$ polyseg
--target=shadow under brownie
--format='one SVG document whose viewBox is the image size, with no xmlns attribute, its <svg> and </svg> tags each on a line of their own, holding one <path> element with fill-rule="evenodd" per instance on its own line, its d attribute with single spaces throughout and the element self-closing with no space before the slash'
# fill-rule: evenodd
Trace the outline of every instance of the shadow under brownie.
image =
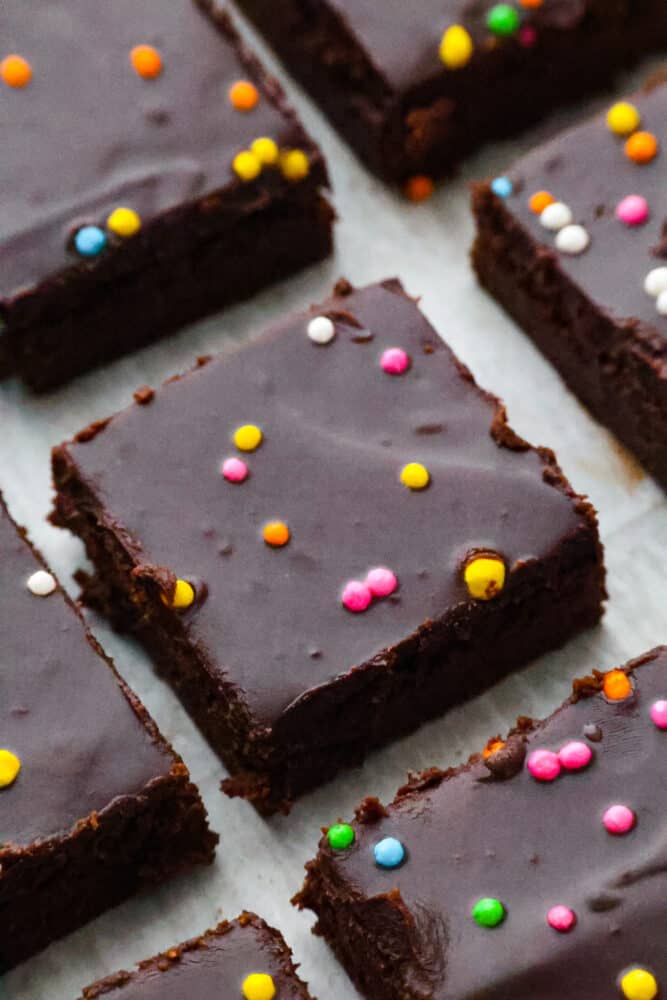
<svg viewBox="0 0 667 1000">
<path fill-rule="evenodd" d="M 8 515 L 0 497 L 0 647 L 2 651 L 0 714 L 0 974 L 141 888 L 197 863 L 211 862 L 217 837 L 209 831 L 205 809 L 184 765 L 161 735 L 139 700 L 129 690 L 85 628 L 77 612 Z"/>
<path fill-rule="evenodd" d="M 323 158 L 287 104 L 280 88 L 241 43 L 225 14 L 217 13 L 214 27 L 191 0 L 55 0 L 0 4 L 0 85 L 3 144 L 0 173 L 3 204 L 0 213 L 0 374 L 14 371 L 41 392 L 108 360 L 136 348 L 325 257 L 331 250 L 332 211 L 322 193 L 328 182 Z"/>
<path fill-rule="evenodd" d="M 549 451 L 532 449 L 509 429 L 501 403 L 479 389 L 396 280 L 357 290 L 341 281 L 329 301 L 276 323 L 264 336 L 140 397 L 139 403 L 54 450 L 55 522 L 82 537 L 97 573 L 85 583 L 85 596 L 119 627 L 137 634 L 232 774 L 224 790 L 252 800 L 263 813 L 288 808 L 297 796 L 362 760 L 369 750 L 413 729 L 600 619 L 605 574 L 594 511 L 568 484 Z"/>
<path fill-rule="evenodd" d="M 337 824 L 323 837 L 317 857 L 307 865 L 307 883 L 295 901 L 318 914 L 317 932 L 327 939 L 364 996 L 372 1000 L 561 1000 L 650 1000 L 663 996 L 667 985 L 667 951 L 665 947 L 665 825 L 667 790 L 664 775 L 667 746 L 667 647 L 661 647 L 619 669 L 575 681 L 572 697 L 545 722 L 521 718 L 506 740 L 496 737 L 464 766 L 444 772 L 434 768 L 412 778 L 387 808 L 371 797 L 362 803 L 352 824 Z"/>
</svg>

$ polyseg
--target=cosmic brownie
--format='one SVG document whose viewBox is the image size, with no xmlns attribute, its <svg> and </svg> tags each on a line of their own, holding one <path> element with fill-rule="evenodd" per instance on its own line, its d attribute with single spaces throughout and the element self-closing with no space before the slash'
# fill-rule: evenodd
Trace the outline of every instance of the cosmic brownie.
<svg viewBox="0 0 667 1000">
<path fill-rule="evenodd" d="M 38 555 L 11 521 L 0 497 L 0 648 L 2 652 L 0 691 L 0 974 L 145 885 L 157 882 L 192 864 L 211 861 L 217 837 L 209 831 L 205 809 L 184 765 L 161 736 L 141 703 L 128 689 L 94 640 L 87 634 L 80 617 Z"/>
<path fill-rule="evenodd" d="M 616 102 L 607 112 L 562 135 L 520 160 L 504 176 L 474 187 L 473 202 L 478 232 L 472 256 L 480 281 L 519 322 L 594 416 L 609 427 L 667 489 L 667 224 L 663 202 L 667 153 L 661 147 L 667 125 L 667 86 L 656 81 L 629 101 Z"/>
<path fill-rule="evenodd" d="M 569 486 L 550 451 L 532 449 L 509 429 L 501 403 L 480 391 L 396 280 L 357 290 L 340 281 L 329 301 L 276 323 L 266 335 L 187 374 L 54 451 L 55 522 L 81 536 L 97 572 L 85 595 L 119 626 L 137 633 L 232 773 L 224 790 L 251 799 L 265 812 L 286 808 L 297 795 L 362 760 L 369 749 L 412 729 L 599 619 L 604 592 L 602 556 L 594 512 Z"/>
<path fill-rule="evenodd" d="M 665 995 L 667 976 L 665 889 L 665 818 L 667 814 L 667 646 L 616 670 L 575 681 L 572 697 L 545 722 L 521 718 L 506 740 L 496 738 L 462 767 L 443 772 L 435 768 L 413 777 L 386 809 L 375 798 L 363 801 L 352 824 L 338 823 L 324 834 L 316 859 L 308 864 L 306 884 L 294 902 L 317 912 L 317 931 L 330 943 L 364 996 L 377 1000 L 537 1000 L 611 1000 L 651 1000 Z"/>
<path fill-rule="evenodd" d="M 326 256 L 330 250 L 332 213 L 321 192 L 328 181 L 323 158 L 285 102 L 282 91 L 241 44 L 224 13 L 215 14 L 215 28 L 192 0 L 22 0 L 0 4 L 0 120 L 4 145 L 0 165 L 0 375 L 14 370 L 36 390 L 45 390 L 115 356 L 120 355 Z"/>
<path fill-rule="evenodd" d="M 667 42 L 667 9 L 663 0 L 514 0 L 507 4 L 488 0 L 382 0 L 237 0 L 239 6 L 258 26 L 293 73 L 320 104 L 367 165 L 381 177 L 393 181 L 411 180 L 406 192 L 416 199 L 429 192 L 428 178 L 448 173 L 463 157 L 487 140 L 513 135 L 543 117 L 552 108 L 577 99 L 585 93 L 608 84 L 623 65 Z"/>
<path fill-rule="evenodd" d="M 270 927 L 254 914 L 245 912 L 233 922 L 221 922 L 215 929 L 139 964 L 136 972 L 122 971 L 84 989 L 80 1000 L 97 1000 L 102 997 L 106 1000 L 182 1000 L 186 996 L 204 1000 L 312 1000 L 305 984 L 298 978 L 291 951 L 278 931 Z"/>
</svg>

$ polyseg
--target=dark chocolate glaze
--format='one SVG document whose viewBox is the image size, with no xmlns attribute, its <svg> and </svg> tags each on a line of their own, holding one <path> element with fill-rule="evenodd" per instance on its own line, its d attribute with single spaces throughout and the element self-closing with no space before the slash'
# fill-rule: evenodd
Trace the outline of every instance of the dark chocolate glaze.
<svg viewBox="0 0 667 1000">
<path fill-rule="evenodd" d="M 23 764 L 15 783 L 0 790 L 0 861 L 3 848 L 27 847 L 53 837 L 69 834 L 77 823 L 124 796 L 139 795 L 152 780 L 168 775 L 175 761 L 165 745 L 152 735 L 130 706 L 113 672 L 102 660 L 87 637 L 80 618 L 59 589 L 45 599 L 32 594 L 25 583 L 32 574 L 43 567 L 16 530 L 0 500 L 0 746 L 15 753 Z"/>
<path fill-rule="evenodd" d="M 659 730 L 648 715 L 653 701 L 667 698 L 667 646 L 643 658 L 634 666 L 634 693 L 625 701 L 612 703 L 590 687 L 526 735 L 528 753 L 537 748 L 557 750 L 570 740 L 582 740 L 587 726 L 598 725 L 603 739 L 591 744 L 595 758 L 584 771 L 561 775 L 554 783 L 539 783 L 524 766 L 514 778 L 494 780 L 480 756 L 456 771 L 431 775 L 402 790 L 387 811 L 366 808 L 367 821 L 355 823 L 355 845 L 344 852 L 332 852 L 324 838 L 316 865 L 337 888 L 340 926 L 345 926 L 345 905 L 366 925 L 369 939 L 389 948 L 386 905 L 406 908 L 406 933 L 413 933 L 414 967 L 403 970 L 407 982 L 418 966 L 424 991 L 414 994 L 436 1000 L 563 1000 L 602 1000 L 621 995 L 618 978 L 634 965 L 649 970 L 658 980 L 661 998 L 667 988 L 666 910 L 667 874 L 667 783 L 665 779 L 667 732 Z M 398 837 L 407 849 L 407 860 L 398 870 L 381 870 L 373 861 L 373 845 L 386 836 Z M 616 802 L 630 806 L 637 815 L 636 829 L 624 836 L 610 836 L 602 824 L 603 811 Z M 503 923 L 490 930 L 477 925 L 470 914 L 476 900 L 488 896 L 500 899 L 508 912 Z M 546 911 L 561 903 L 576 913 L 576 927 L 561 935 L 547 925 Z M 394 979 L 392 996 L 412 996 Z"/>
<path fill-rule="evenodd" d="M 265 170 L 257 182 L 242 184 L 231 170 L 233 156 L 261 135 L 273 138 L 280 146 L 303 146 L 306 140 L 296 120 L 284 111 L 279 86 L 243 62 L 224 36 L 227 22 L 220 21 L 221 34 L 189 0 L 8 0 L 0 5 L 0 58 L 12 51 L 22 55 L 32 64 L 33 80 L 26 89 L 11 89 L 0 82 L 0 130 L 3 146 L 0 167 L 0 305 L 11 307 L 13 300 L 42 282 L 72 268 L 78 273 L 132 267 L 132 251 L 118 264 L 118 251 L 146 238 L 162 216 L 214 194 L 223 195 L 233 217 L 265 204 L 271 191 L 286 184 L 277 170 Z M 92 261 L 83 261 L 72 248 L 71 236 L 84 222 L 104 226 L 108 214 L 119 205 L 137 210 L 143 222 L 143 233 L 129 241 L 113 240 L 109 249 Z M 163 73 L 155 80 L 140 79 L 130 64 L 129 52 L 139 43 L 157 46 L 163 59 Z M 258 106 L 248 114 L 234 110 L 227 97 L 230 85 L 251 75 L 263 90 Z M 306 146 L 314 161 L 313 175 L 323 179 L 325 168 L 311 143 Z M 169 254 L 169 232 L 166 228 L 161 249 L 159 227 L 155 232 L 155 253 Z"/>
<path fill-rule="evenodd" d="M 304 695 L 374 658 L 388 658 L 390 648 L 413 635 L 427 622 L 468 601 L 461 563 L 472 549 L 493 549 L 502 554 L 510 570 L 523 561 L 547 556 L 566 539 L 591 532 L 590 514 L 575 495 L 547 482 L 548 458 L 523 444 L 506 429 L 498 402 L 480 390 L 397 283 L 389 282 L 340 295 L 274 326 L 263 338 L 159 389 L 148 406 L 134 405 L 114 418 L 91 439 L 67 445 L 79 475 L 103 509 L 108 527 L 121 537 L 135 563 L 169 567 L 177 576 L 196 581 L 205 597 L 182 617 L 186 635 L 228 682 L 238 686 L 254 717 L 269 726 Z M 340 597 L 344 584 L 380 564 L 393 569 L 400 588 L 390 599 L 378 600 L 362 615 L 345 610 Z M 221 461 L 238 453 L 231 439 L 235 429 L 246 422 L 260 425 L 265 437 L 259 450 L 243 456 L 251 473 L 246 482 L 232 486 L 220 474 Z M 337 336 L 328 346 L 317 346 L 306 337 L 307 320 L 322 312 L 336 319 Z M 398 481 L 401 467 L 412 460 L 425 463 L 432 477 L 428 489 L 413 493 Z M 383 373 L 379 361 L 385 348 L 402 346 L 413 359 L 408 373 L 397 377 Z M 292 539 L 283 549 L 270 549 L 261 538 L 264 524 L 277 518 L 288 523 Z M 511 571 L 505 591 L 518 597 L 520 589 Z"/>
<path fill-rule="evenodd" d="M 508 174 L 515 184 L 515 193 L 503 202 L 505 207 L 546 253 L 552 254 L 565 274 L 599 310 L 621 326 L 626 325 L 628 337 L 638 334 L 652 354 L 667 359 L 667 318 L 657 312 L 655 300 L 644 291 L 644 279 L 651 269 L 665 265 L 664 244 L 667 207 L 665 196 L 665 175 L 667 160 L 664 139 L 667 129 L 667 86 L 663 85 L 649 92 L 628 97 L 641 113 L 641 128 L 656 135 L 663 148 L 649 164 L 637 165 L 624 154 L 624 139 L 609 131 L 603 113 L 536 149 L 513 165 Z M 543 227 L 528 205 L 530 196 L 538 190 L 546 190 L 571 208 L 575 222 L 584 226 L 592 239 L 588 249 L 577 257 L 561 253 L 555 249 L 554 234 Z M 647 223 L 640 226 L 628 226 L 615 217 L 616 206 L 628 195 L 642 195 L 648 202 L 651 215 Z"/>
<path fill-rule="evenodd" d="M 273 978 L 276 989 L 276 1000 L 310 1000 L 307 989 L 297 976 L 291 960 L 291 954 L 281 935 L 252 914 L 243 914 L 237 921 L 220 924 L 216 929 L 143 963 L 135 974 L 122 972 L 84 990 L 82 1000 L 95 1000 L 100 997 L 116 1000 L 183 1000 L 187 996 L 197 1000 L 240 1000 L 242 983 L 251 973 L 266 973 Z"/>
</svg>

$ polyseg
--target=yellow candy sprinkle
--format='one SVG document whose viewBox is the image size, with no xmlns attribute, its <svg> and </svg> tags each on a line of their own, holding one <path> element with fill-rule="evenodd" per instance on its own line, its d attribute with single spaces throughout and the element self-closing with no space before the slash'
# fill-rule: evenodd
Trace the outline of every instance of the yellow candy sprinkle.
<svg viewBox="0 0 667 1000">
<path fill-rule="evenodd" d="M 453 25 L 445 31 L 441 41 L 439 52 L 442 62 L 450 69 L 459 69 L 467 65 L 472 57 L 474 48 L 472 39 L 468 31 L 462 25 Z"/>
<path fill-rule="evenodd" d="M 263 440 L 263 435 L 261 430 L 257 425 L 247 424 L 236 429 L 233 436 L 233 440 L 236 447 L 240 450 L 246 452 L 250 452 L 256 450 Z"/>
<path fill-rule="evenodd" d="M 21 768 L 21 763 L 19 758 L 9 750 L 4 749 L 0 749 L 0 789 L 7 787 L 13 784 L 17 777 Z"/>
<path fill-rule="evenodd" d="M 639 968 L 634 968 L 625 974 L 620 981 L 621 989 L 626 1000 L 654 1000 L 658 992 L 658 984 L 656 979 L 649 971 Z"/>
<path fill-rule="evenodd" d="M 241 180 L 248 182 L 256 178 L 260 173 L 262 168 L 262 164 L 258 157 L 252 152 L 248 150 L 244 150 L 235 155 L 232 165 L 234 171 Z"/>
<path fill-rule="evenodd" d="M 279 149 L 274 140 L 266 137 L 260 137 L 252 142 L 250 149 L 251 151 L 263 165 L 273 165 L 277 163 L 279 158 Z"/>
<path fill-rule="evenodd" d="M 130 237 L 137 233 L 141 227 L 141 221 L 139 215 L 132 209 L 123 207 L 119 207 L 112 212 L 109 216 L 106 224 L 108 229 L 118 236 L 125 238 Z"/>
<path fill-rule="evenodd" d="M 195 591 L 191 584 L 179 578 L 176 582 L 175 589 L 170 602 L 163 593 L 162 599 L 165 604 L 176 610 L 184 610 L 190 607 L 193 603 L 195 599 Z"/>
<path fill-rule="evenodd" d="M 641 120 L 640 115 L 635 106 L 627 102 L 616 102 L 609 110 L 607 114 L 607 123 L 609 128 L 615 135 L 626 136 L 631 134 L 639 127 Z"/>
<path fill-rule="evenodd" d="M 310 168 L 309 160 L 306 154 L 302 151 L 298 149 L 283 151 L 280 157 L 280 167 L 284 177 L 291 181 L 298 181 L 303 179 L 309 174 Z"/>
<path fill-rule="evenodd" d="M 489 556 L 479 556 L 474 558 L 465 566 L 464 575 L 465 582 L 471 597 L 477 600 L 490 600 L 497 596 L 504 587 L 506 572 L 504 562 L 499 557 Z"/>
<path fill-rule="evenodd" d="M 426 467 L 420 463 L 413 462 L 405 465 L 401 471 L 400 476 L 401 482 L 411 490 L 420 490 L 425 488 L 430 483 L 430 475 Z"/>
<path fill-rule="evenodd" d="M 247 1000 L 273 1000 L 276 994 L 276 988 L 272 977 L 265 973 L 252 973 L 244 979 L 242 986 L 243 997 Z"/>
</svg>

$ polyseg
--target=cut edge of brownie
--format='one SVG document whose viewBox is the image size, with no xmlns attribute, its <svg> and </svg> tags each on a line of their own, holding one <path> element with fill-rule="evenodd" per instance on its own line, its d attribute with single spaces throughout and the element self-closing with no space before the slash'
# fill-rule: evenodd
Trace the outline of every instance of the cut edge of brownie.
<svg viewBox="0 0 667 1000">
<path fill-rule="evenodd" d="M 103 809 L 82 817 L 69 833 L 56 835 L 24 847 L 0 844 L 0 914 L 12 931 L 0 941 L 0 973 L 5 972 L 147 885 L 156 884 L 192 866 L 212 863 L 219 836 L 209 829 L 207 811 L 182 759 L 162 735 L 141 700 L 133 693 L 83 621 L 80 611 L 61 587 L 65 603 L 78 620 L 88 642 L 113 675 L 129 705 L 152 739 L 172 760 L 168 773 L 149 782 L 140 795 L 120 796 Z M 25 529 L 15 524 L 0 494 L 0 506 L 42 569 L 51 572 L 47 563 L 30 540 Z"/>
<path fill-rule="evenodd" d="M 441 963 L 439 934 L 430 923 L 421 927 L 415 914 L 406 905 L 398 888 L 370 898 L 338 875 L 332 862 L 333 853 L 327 842 L 325 826 L 316 857 L 305 864 L 306 877 L 302 887 L 292 900 L 294 907 L 311 910 L 317 918 L 312 933 L 325 939 L 363 996 L 373 1000 L 402 1000 L 406 996 L 419 1000 L 431 1000 L 433 993 L 433 970 Z M 408 775 L 408 781 L 400 788 L 387 808 L 376 797 L 366 797 L 355 811 L 353 822 L 359 825 L 371 825 L 387 816 L 389 809 L 429 789 L 456 778 L 479 762 L 483 754 L 475 753 L 463 764 L 444 770 L 434 767 Z M 594 670 L 591 675 L 574 680 L 570 697 L 546 718 L 537 720 L 522 715 L 506 737 L 505 744 L 521 745 L 530 734 L 539 730 L 570 705 L 597 694 L 602 687 L 605 672 Z M 617 668 L 629 675 L 667 651 L 667 646 L 659 646 Z M 487 742 L 489 747 L 501 738 L 496 735 Z M 515 772 L 516 765 L 508 759 L 508 766 Z"/>
<path fill-rule="evenodd" d="M 472 250 L 472 263 L 481 284 L 531 338 L 594 417 L 611 430 L 638 458 L 663 487 L 667 489 L 667 442 L 663 436 L 667 420 L 667 345 L 657 333 L 630 321 L 618 321 L 598 308 L 559 265 L 557 253 L 537 244 L 496 195 L 487 181 L 472 186 L 472 207 L 478 229 Z"/>
<path fill-rule="evenodd" d="M 236 927 L 251 927 L 264 938 L 273 955 L 280 964 L 280 971 L 290 979 L 290 983 L 304 1000 L 312 1000 L 307 986 L 299 977 L 297 973 L 298 966 L 294 963 L 292 952 L 279 931 L 269 925 L 261 918 L 249 911 L 243 911 L 234 921 L 223 920 L 214 928 L 197 937 L 192 938 L 158 955 L 138 963 L 136 972 L 120 971 L 84 988 L 80 1000 L 96 1000 L 134 983 L 142 973 L 147 972 L 164 974 L 168 973 L 171 967 L 180 963 L 187 954 L 208 948 L 211 942 L 229 933 Z"/>
<path fill-rule="evenodd" d="M 334 777 L 338 771 L 361 764 L 368 752 L 414 729 L 449 708 L 476 695 L 511 672 L 599 621 L 606 596 L 603 557 L 594 508 L 573 490 L 549 449 L 534 449 L 511 431 L 501 402 L 479 388 L 469 370 L 457 360 L 458 373 L 496 409 L 489 430 L 499 447 L 535 451 L 541 458 L 544 481 L 570 498 L 581 518 L 578 528 L 541 560 L 526 561 L 512 572 L 513 585 L 492 602 L 468 602 L 427 623 L 391 650 L 380 650 L 373 658 L 299 698 L 283 714 L 272 729 L 256 724 L 240 690 L 207 661 L 206 653 L 189 644 L 181 618 L 160 599 L 165 582 L 142 570 L 140 545 L 105 510 L 90 485 L 81 478 L 66 443 L 53 449 L 53 471 L 56 494 L 52 522 L 82 538 L 96 575 L 78 574 L 85 602 L 101 611 L 119 630 L 133 632 L 149 652 L 159 673 L 170 683 L 232 776 L 222 783 L 225 793 L 250 800 L 261 813 L 288 812 L 297 797 Z M 107 420 L 78 434 L 79 443 L 105 430 Z M 397 293 L 405 295 L 399 282 L 383 283 Z M 335 722 L 345 717 L 345 733 Z"/>
</svg>

